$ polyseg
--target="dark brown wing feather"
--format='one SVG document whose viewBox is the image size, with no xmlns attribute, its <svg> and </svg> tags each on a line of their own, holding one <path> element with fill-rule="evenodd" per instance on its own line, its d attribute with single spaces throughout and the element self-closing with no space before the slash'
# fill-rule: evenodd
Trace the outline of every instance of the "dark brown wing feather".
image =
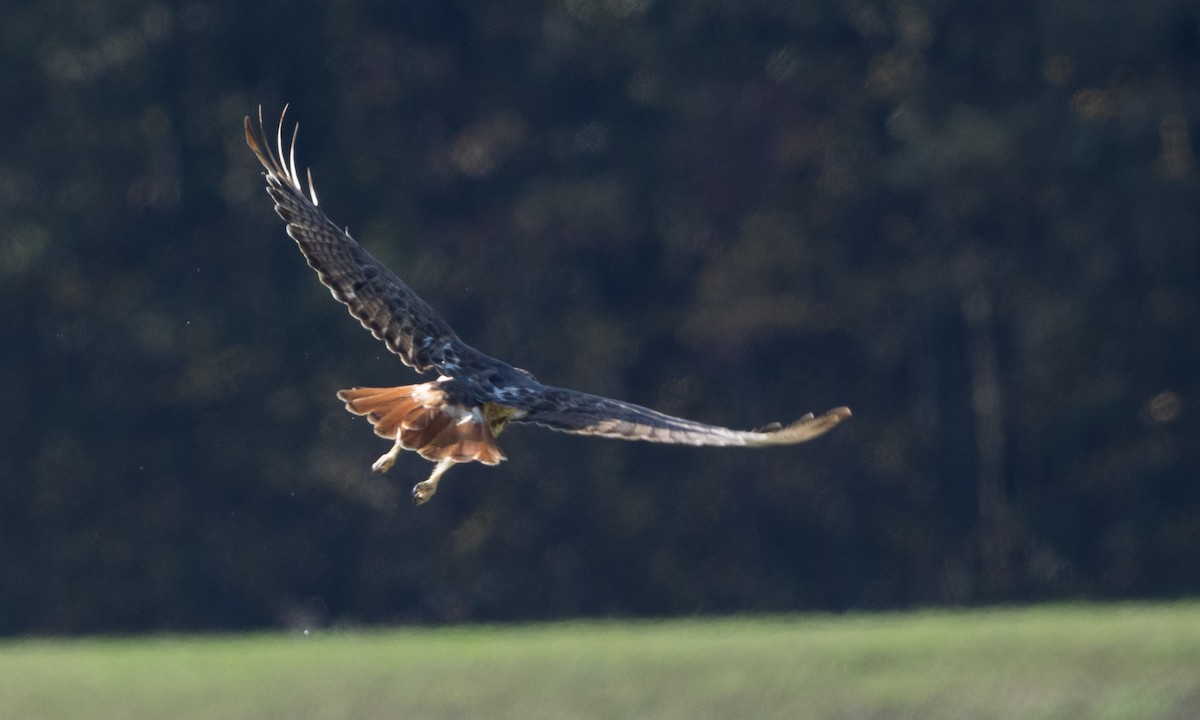
<svg viewBox="0 0 1200 720">
<path fill-rule="evenodd" d="M 818 437 L 851 415 L 849 408 L 837 407 L 816 418 L 810 413 L 786 427 L 776 424 L 754 431 L 741 431 L 697 422 L 672 416 L 633 404 L 563 388 L 544 386 L 509 399 L 508 404 L 518 407 L 524 413 L 513 417 L 513 421 L 534 423 L 562 432 L 631 440 L 703 446 L 757 446 L 795 444 Z"/>
<path fill-rule="evenodd" d="M 816 418 L 810 413 L 785 428 L 776 423 L 756 431 L 740 431 L 678 418 L 629 403 L 562 388 L 544 386 L 502 362 L 489 357 L 463 343 L 443 319 L 394 274 L 381 264 L 320 210 L 310 174 L 307 178 L 307 195 L 300 182 L 294 159 L 295 131 L 285 157 L 281 118 L 273 151 L 266 137 L 260 110 L 258 134 L 247 116 L 245 123 L 246 142 L 266 170 L 267 188 L 287 229 L 322 282 L 376 338 L 380 339 L 407 364 L 422 372 L 433 369 L 460 380 L 442 385 L 446 392 L 462 394 L 461 402 L 487 402 L 517 409 L 512 421 L 535 423 L 558 431 L 614 438 L 676 444 L 724 446 L 757 446 L 798 443 L 818 437 L 851 415 L 849 409 L 840 406 Z"/>
<path fill-rule="evenodd" d="M 444 375 L 457 375 L 480 354 L 460 340 L 446 322 L 391 271 L 374 258 L 345 231 L 333 224 L 319 207 L 310 172 L 307 179 L 307 195 L 302 187 L 296 168 L 294 154 L 296 133 L 292 134 L 290 152 L 285 156 L 282 138 L 282 116 L 273 152 L 266 135 L 260 109 L 259 130 L 255 132 L 249 117 L 245 117 L 246 142 L 266 170 L 267 190 L 274 201 L 276 211 L 287 224 L 287 232 L 295 240 L 308 262 L 336 299 L 347 306 L 351 314 L 406 363 L 420 372 L 436 369 Z"/>
</svg>

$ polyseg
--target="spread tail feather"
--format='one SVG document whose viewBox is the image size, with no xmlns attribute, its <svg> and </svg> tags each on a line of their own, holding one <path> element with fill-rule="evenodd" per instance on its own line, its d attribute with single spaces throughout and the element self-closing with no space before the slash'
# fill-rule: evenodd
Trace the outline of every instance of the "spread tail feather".
<svg viewBox="0 0 1200 720">
<path fill-rule="evenodd" d="M 337 397 L 345 402 L 348 412 L 367 417 L 377 435 L 394 440 L 399 448 L 415 451 L 428 460 L 462 462 L 478 461 L 493 466 L 506 458 L 496 443 L 489 424 L 480 412 L 448 402 L 445 393 L 437 387 L 437 382 L 415 385 L 387 388 L 355 388 L 339 391 Z"/>
</svg>

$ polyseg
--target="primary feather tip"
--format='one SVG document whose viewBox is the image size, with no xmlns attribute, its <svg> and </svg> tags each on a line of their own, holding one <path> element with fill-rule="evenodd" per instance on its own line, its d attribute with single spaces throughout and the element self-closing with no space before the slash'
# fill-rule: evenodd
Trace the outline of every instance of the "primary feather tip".
<svg viewBox="0 0 1200 720">
<path fill-rule="evenodd" d="M 825 433 L 853 414 L 848 407 L 842 406 L 830 410 L 820 416 L 815 416 L 810 412 L 784 428 L 777 423 L 773 423 L 758 431 L 757 442 L 747 443 L 753 445 L 770 445 L 793 444 L 813 439 Z"/>
</svg>

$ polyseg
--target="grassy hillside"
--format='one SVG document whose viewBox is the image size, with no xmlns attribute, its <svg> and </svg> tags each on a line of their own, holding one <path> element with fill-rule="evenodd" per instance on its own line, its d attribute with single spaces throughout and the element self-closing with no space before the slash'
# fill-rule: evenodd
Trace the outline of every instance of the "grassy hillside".
<svg viewBox="0 0 1200 720">
<path fill-rule="evenodd" d="M 595 718 L 1101 718 L 1105 720 L 1200 717 L 1200 604 L 1061 606 L 1014 610 L 875 615 L 778 617 L 633 623 L 571 623 L 513 627 L 483 627 L 220 637 L 11 641 L 0 644 L 0 708 L 13 718 L 193 719 L 444 718 L 532 719 Z"/>
</svg>

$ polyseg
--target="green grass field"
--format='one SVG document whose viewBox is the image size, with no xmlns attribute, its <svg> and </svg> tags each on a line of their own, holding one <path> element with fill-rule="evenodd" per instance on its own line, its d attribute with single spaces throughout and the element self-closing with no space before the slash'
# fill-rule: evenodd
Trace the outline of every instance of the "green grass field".
<svg viewBox="0 0 1200 720">
<path fill-rule="evenodd" d="M 841 616 L 805 616 L 628 623 L 608 622 L 373 631 L 324 631 L 308 635 L 261 634 L 246 636 L 7 641 L 0 643 L 0 715 L 7 718 L 101 718 L 108 720 L 420 718 L 554 719 L 587 718 L 915 718 L 1095 718 L 1099 719 L 1200 718 L 1200 604 L 1055 606 L 1028 609 Z"/>
</svg>

